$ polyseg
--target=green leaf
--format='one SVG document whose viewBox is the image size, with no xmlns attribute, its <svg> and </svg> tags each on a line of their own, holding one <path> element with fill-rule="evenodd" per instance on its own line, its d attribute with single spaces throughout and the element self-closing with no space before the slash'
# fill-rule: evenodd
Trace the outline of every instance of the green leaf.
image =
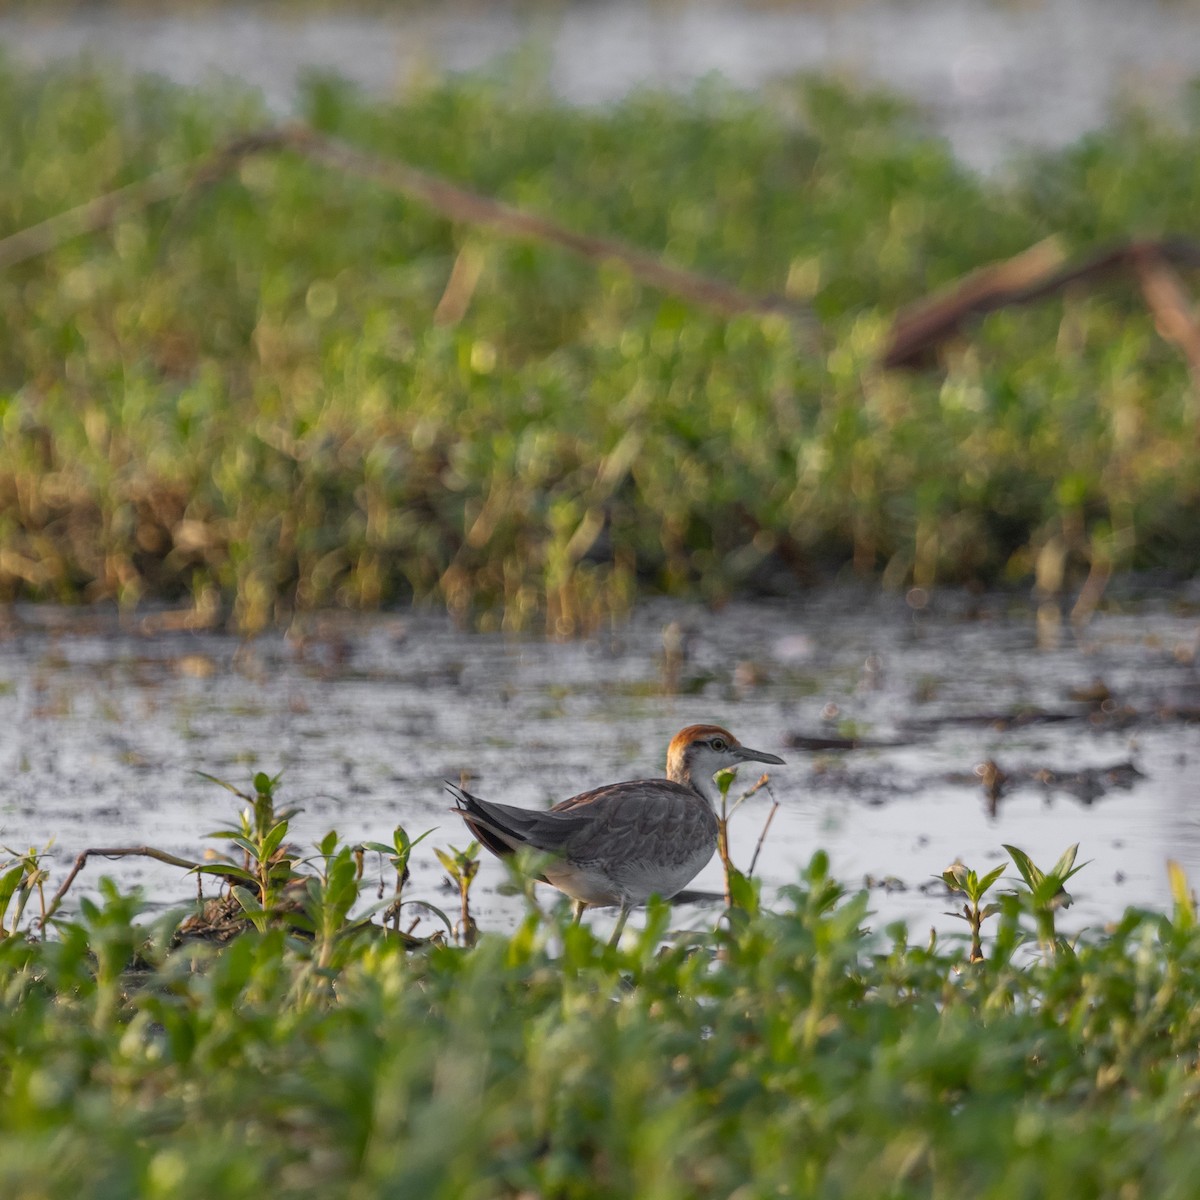
<svg viewBox="0 0 1200 1200">
<path fill-rule="evenodd" d="M 430 828 L 415 838 L 410 838 L 402 827 L 398 826 L 394 832 L 395 848 L 397 855 L 403 857 L 406 861 L 413 848 L 436 831 L 436 827 Z M 477 849 L 479 844 L 473 843 Z"/>
<path fill-rule="evenodd" d="M 941 873 L 940 877 L 947 887 L 951 890 L 965 893 L 967 889 L 967 868 L 961 863 L 955 863 Z"/>
<path fill-rule="evenodd" d="M 251 916 L 262 914 L 266 911 L 256 897 L 246 888 L 235 885 L 232 890 L 235 897 L 244 911 Z"/>
<path fill-rule="evenodd" d="M 268 856 L 260 854 L 260 849 L 257 843 L 252 839 L 241 834 L 233 836 L 233 841 L 256 861 L 263 861 Z"/>
<path fill-rule="evenodd" d="M 280 821 L 274 826 L 263 840 L 262 857 L 265 861 L 273 856 L 286 835 L 288 830 L 288 822 Z M 336 835 L 333 835 L 336 840 Z"/>
<path fill-rule="evenodd" d="M 1077 842 L 1070 847 L 1062 854 L 1050 873 L 1057 877 L 1061 882 L 1069 879 L 1079 868 L 1073 868 L 1079 845 Z"/>
<path fill-rule="evenodd" d="M 976 904 L 983 897 L 1004 872 L 1006 864 L 1002 863 L 977 881 L 975 891 L 971 898 Z"/>
<path fill-rule="evenodd" d="M 249 796 L 228 782 L 205 772 L 201 771 L 196 771 L 195 773 L 208 781 L 216 784 L 249 803 L 253 803 L 253 798 Z"/>
<path fill-rule="evenodd" d="M 0 877 L 0 925 L 3 925 L 4 918 L 11 899 L 19 886 L 24 873 L 24 865 L 18 865 L 10 870 Z"/>
<path fill-rule="evenodd" d="M 1073 899 L 1056 875 L 1048 875 L 1033 893 L 1033 900 L 1035 908 L 1067 908 L 1073 903 Z"/>
<path fill-rule="evenodd" d="M 802 872 L 802 877 L 814 891 L 824 886 L 828 878 L 829 872 L 829 858 L 826 851 L 818 849 L 812 855 L 808 864 Z"/>
<path fill-rule="evenodd" d="M 757 881 L 752 880 L 736 868 L 731 866 L 728 872 L 728 883 L 731 900 L 733 905 L 752 915 L 758 912 L 759 906 L 759 894 Z"/>
<path fill-rule="evenodd" d="M 258 878 L 254 873 L 236 865 L 224 863 L 212 863 L 210 864 L 203 864 L 194 869 L 199 873 L 244 879 L 257 884 Z"/>
<path fill-rule="evenodd" d="M 294 910 L 288 910 L 282 914 L 291 929 L 314 935 L 317 927 L 312 918 L 303 912 Z"/>
<path fill-rule="evenodd" d="M 1013 861 L 1030 891 L 1033 892 L 1044 877 L 1043 873 L 1035 866 L 1027 854 L 1018 848 L 1009 844 L 1003 844 L 1003 847 Z"/>
<path fill-rule="evenodd" d="M 417 907 L 433 914 L 443 923 L 449 936 L 453 938 L 453 923 L 444 911 L 440 908 L 427 901 L 418 899 L 401 902 L 400 908 Z"/>
<path fill-rule="evenodd" d="M 1196 914 L 1195 901 L 1188 883 L 1186 872 L 1176 860 L 1168 860 L 1167 865 L 1169 885 L 1174 905 L 1173 924 L 1178 930 L 1190 930 L 1196 926 Z M 0 886 L 0 918 L 3 914 L 3 890 Z"/>
<path fill-rule="evenodd" d="M 395 848 L 380 842 L 369 841 L 361 843 L 361 848 L 365 851 L 377 853 L 390 857 L 395 856 L 396 852 Z M 330 853 L 324 849 L 324 842 L 318 848 L 324 853 Z"/>
</svg>

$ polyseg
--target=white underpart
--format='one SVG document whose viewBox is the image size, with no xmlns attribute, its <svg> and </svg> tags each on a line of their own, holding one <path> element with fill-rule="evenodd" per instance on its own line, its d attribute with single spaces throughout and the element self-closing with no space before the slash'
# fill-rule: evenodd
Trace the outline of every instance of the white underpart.
<svg viewBox="0 0 1200 1200">
<path fill-rule="evenodd" d="M 584 865 L 561 862 L 546 866 L 545 876 L 550 883 L 574 898 L 590 904 L 606 905 L 619 904 L 642 904 L 655 893 L 665 899 L 671 898 L 688 885 L 710 860 L 716 848 L 715 841 L 696 848 L 695 852 L 678 863 L 670 865 L 646 859 L 636 859 L 616 864 L 609 870 L 593 864 Z"/>
</svg>

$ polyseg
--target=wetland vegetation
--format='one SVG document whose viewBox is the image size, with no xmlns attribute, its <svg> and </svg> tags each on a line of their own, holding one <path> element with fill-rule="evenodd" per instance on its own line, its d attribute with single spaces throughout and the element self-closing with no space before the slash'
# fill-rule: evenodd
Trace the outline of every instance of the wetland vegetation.
<svg viewBox="0 0 1200 1200">
<path fill-rule="evenodd" d="M 444 1197 L 946 1196 L 1187 1196 L 1197 1166 L 1195 973 L 1200 966 L 1200 933 L 1186 880 L 1176 871 L 1172 913 L 1129 909 L 1110 929 L 1068 941 L 1054 927 L 1075 849 L 1044 873 L 1014 846 L 1006 848 L 1021 877 L 1000 883 L 1003 864 L 982 875 L 960 864 L 945 874 L 948 897 L 970 925 L 969 937 L 912 944 L 904 924 L 870 930 L 867 893 L 846 894 L 819 852 L 771 913 L 745 876 L 730 888 L 733 903 L 710 932 L 674 938 L 669 906 L 652 901 L 645 926 L 614 947 L 570 919 L 566 902 L 544 911 L 527 892 L 527 915 L 511 936 L 463 928 L 419 945 L 401 931 L 403 869 L 420 839 L 353 848 L 330 833 L 309 855 L 288 845 L 286 815 L 272 808 L 273 781 L 261 774 L 225 861 L 207 866 L 233 882 L 234 908 L 198 921 L 177 911 L 138 923 L 139 901 L 109 881 L 68 920 L 55 916 L 34 859 L 9 865 L 0 877 L 0 1054 L 0 1182 L 9 1196 L 393 1195 Z M 355 908 L 375 895 L 374 871 L 355 868 L 362 854 L 381 855 L 397 875 L 379 922 Z M 45 903 L 54 936 L 34 937 Z"/>
<path fill-rule="evenodd" d="M 603 112 L 570 109 L 519 76 L 423 85 L 387 105 L 314 79 L 304 116 L 317 129 L 598 235 L 616 236 L 756 293 L 782 292 L 811 307 L 821 330 L 815 343 L 782 316 L 721 318 L 545 245 L 503 241 L 291 154 L 246 159 L 230 177 L 0 270 L 0 596 L 189 603 L 200 621 L 256 628 L 298 609 L 430 601 L 481 624 L 576 633 L 659 591 L 719 599 L 853 570 L 894 585 L 1037 580 L 1050 593 L 1084 574 L 1139 567 L 1195 570 L 1200 491 L 1197 401 L 1185 364 L 1126 283 L 991 317 L 928 372 L 886 372 L 877 365 L 896 310 L 975 267 L 1056 235 L 1071 249 L 1187 228 L 1194 219 L 1200 127 L 1123 114 L 1104 132 L 990 182 L 967 173 L 901 104 L 814 81 L 783 88 L 768 102 L 706 86 L 685 99 L 642 94 Z M 400 888 L 415 838 L 358 850 L 330 832 L 311 853 L 292 850 L 265 775 L 232 842 L 242 860 L 209 865 L 227 884 L 222 912 L 154 914 L 114 882 L 57 910 L 37 854 L 4 861 L 0 884 L 0 1193 L 20 1197 L 273 1195 L 481 1197 L 1190 1196 L 1200 1167 L 1196 1073 L 1200 936 L 1187 880 L 1174 871 L 1170 913 L 1132 909 L 1070 940 L 1055 927 L 1072 853 L 1047 874 L 1010 846 L 1018 877 L 1003 884 L 992 861 L 950 869 L 948 902 L 967 919 L 961 939 L 916 939 L 902 923 L 873 930 L 868 897 L 839 886 L 821 853 L 769 909 L 753 880 L 734 876 L 715 929 L 676 939 L 663 904 L 617 947 L 532 902 L 512 935 L 471 929 L 469 850 L 441 849 L 460 886 L 460 931 L 414 944 Z M 1 68 L 0 233 L 14 234 L 92 197 L 210 152 L 267 119 L 255 96 L 110 79 L 79 68 L 34 74 Z M 390 859 L 397 891 L 379 898 L 357 854 Z"/>
<path fill-rule="evenodd" d="M 1043 580 L 1051 590 L 1091 569 L 1195 568 L 1200 491 L 1195 396 L 1183 358 L 1161 338 L 1128 281 L 992 316 L 929 372 L 884 372 L 877 364 L 896 310 L 970 270 L 1053 236 L 1076 252 L 1116 239 L 1186 230 L 1194 215 L 1198 129 L 1130 113 L 1072 148 L 1015 166 L 1004 181 L 974 177 L 897 101 L 810 80 L 760 101 L 709 85 L 684 98 L 644 93 L 600 112 L 567 107 L 519 72 L 415 87 L 391 103 L 364 99 L 332 79 L 313 80 L 302 113 L 311 126 L 387 158 L 401 159 L 586 233 L 616 237 L 754 293 L 786 293 L 821 322 L 815 343 L 781 316 L 721 318 L 548 245 L 500 239 L 293 154 L 254 158 L 178 202 L 124 215 L 102 233 L 68 240 L 0 272 L 0 596 L 169 600 L 250 629 L 299 608 L 431 601 L 484 624 L 575 632 L 660 591 L 711 598 L 796 587 L 848 568 L 892 585 Z M 163 168 L 193 161 L 267 120 L 258 99 L 231 86 L 203 93 L 71 69 L 31 72 L 0 70 L 5 188 L 0 225 L 10 234 Z"/>
</svg>

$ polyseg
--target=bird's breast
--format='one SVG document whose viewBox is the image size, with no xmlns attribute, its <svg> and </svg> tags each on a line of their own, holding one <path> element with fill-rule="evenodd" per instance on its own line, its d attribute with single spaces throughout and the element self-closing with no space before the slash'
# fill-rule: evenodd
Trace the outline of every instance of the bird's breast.
<svg viewBox="0 0 1200 1200">
<path fill-rule="evenodd" d="M 670 860 L 651 861 L 634 859 L 624 863 L 615 873 L 614 883 L 624 899 L 631 903 L 643 903 L 654 893 L 668 900 L 684 889 L 709 862 L 716 848 L 715 838 L 694 844 L 688 851 L 673 855 Z"/>
</svg>

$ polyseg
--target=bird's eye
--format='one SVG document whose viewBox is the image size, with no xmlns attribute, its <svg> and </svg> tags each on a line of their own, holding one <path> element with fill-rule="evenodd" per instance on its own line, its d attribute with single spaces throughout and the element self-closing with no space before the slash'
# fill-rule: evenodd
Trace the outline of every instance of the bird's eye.
<svg viewBox="0 0 1200 1200">
<path fill-rule="evenodd" d="M 725 751 L 728 747 L 727 743 L 723 738 L 717 737 L 710 740 L 710 745 L 713 750 L 719 752 Z"/>
</svg>

